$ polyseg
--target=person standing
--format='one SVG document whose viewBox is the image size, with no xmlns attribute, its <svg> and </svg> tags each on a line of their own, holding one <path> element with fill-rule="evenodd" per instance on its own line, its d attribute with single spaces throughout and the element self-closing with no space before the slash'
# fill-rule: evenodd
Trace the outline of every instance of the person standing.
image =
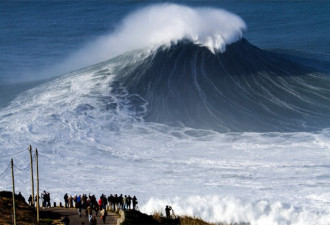
<svg viewBox="0 0 330 225">
<path fill-rule="evenodd" d="M 69 207 L 69 208 L 73 208 L 73 199 L 71 195 L 70 195 L 68 199 Z"/>
<path fill-rule="evenodd" d="M 102 194 L 102 206 L 105 210 L 107 205 L 107 200 L 106 196 Z"/>
<path fill-rule="evenodd" d="M 133 196 L 133 200 L 132 198 L 133 204 L 133 210 L 137 210 L 137 207 L 136 209 L 138 202 L 136 196 Z"/>
<path fill-rule="evenodd" d="M 98 201 L 98 205 L 100 210 L 102 209 L 102 196 L 101 196 Z"/>
<path fill-rule="evenodd" d="M 32 206 L 32 195 L 30 195 L 28 199 L 29 205 L 31 208 Z"/>
<path fill-rule="evenodd" d="M 45 207 L 46 205 L 46 201 L 45 197 L 46 199 L 45 194 L 46 191 L 44 190 L 45 191 L 41 193 L 42 205 L 42 207 Z"/>
<path fill-rule="evenodd" d="M 126 194 L 123 198 L 123 210 L 126 210 L 127 208 L 127 198 Z"/>
<path fill-rule="evenodd" d="M 50 198 L 50 193 L 49 192 L 46 193 L 47 195 L 46 194 L 47 198 L 47 202 L 46 200 L 47 207 L 51 207 Z"/>
<path fill-rule="evenodd" d="M 131 205 L 132 197 L 129 195 L 128 194 L 127 201 L 127 206 L 129 210 L 131 209 Z"/>
<path fill-rule="evenodd" d="M 119 208 L 122 209 L 123 209 L 123 195 L 121 194 L 118 198 L 119 204 Z"/>
<path fill-rule="evenodd" d="M 74 208 L 77 208 L 77 194 L 75 194 L 74 198 L 73 196 Z"/>
<path fill-rule="evenodd" d="M 170 219 L 170 213 L 172 209 L 172 207 L 167 205 L 166 206 L 165 210 L 166 214 L 166 218 L 169 219 Z"/>
<path fill-rule="evenodd" d="M 65 208 L 68 208 L 69 204 L 68 203 L 68 195 L 67 192 L 64 196 Z"/>
</svg>

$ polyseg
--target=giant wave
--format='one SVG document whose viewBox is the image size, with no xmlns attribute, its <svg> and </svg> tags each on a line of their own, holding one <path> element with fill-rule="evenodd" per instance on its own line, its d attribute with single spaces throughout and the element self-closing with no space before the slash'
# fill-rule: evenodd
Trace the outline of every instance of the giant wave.
<svg viewBox="0 0 330 225">
<path fill-rule="evenodd" d="M 253 224 L 310 224 L 316 221 L 320 224 L 328 224 L 330 212 L 329 205 L 328 181 L 329 167 L 327 162 L 329 145 L 329 104 L 329 77 L 319 68 L 307 65 L 300 58 L 290 55 L 263 50 L 249 43 L 242 35 L 246 25 L 234 15 L 208 9 L 198 10 L 170 4 L 156 7 L 148 7 L 137 12 L 123 22 L 124 26 L 113 34 L 103 37 L 70 58 L 65 64 L 90 63 L 104 61 L 70 73 L 26 91 L 0 111 L 0 138 L 3 149 L 1 153 L 4 158 L 21 148 L 24 144 L 38 147 L 40 156 L 41 178 L 42 189 L 52 192 L 53 199 L 60 202 L 64 189 L 76 193 L 94 192 L 135 194 L 140 198 L 141 209 L 150 213 L 154 210 L 161 210 L 164 204 L 172 203 L 178 213 L 199 216 L 210 221 L 234 223 L 244 221 Z M 159 15 L 165 15 L 165 22 L 179 14 L 188 20 L 179 20 L 184 35 L 178 35 L 156 43 L 140 39 L 139 45 L 132 46 L 134 36 L 130 36 L 129 25 L 135 21 L 144 21 L 145 15 L 154 15 L 161 8 Z M 220 42 L 222 35 L 214 35 L 219 21 L 210 18 L 202 23 L 204 17 L 198 17 L 202 27 L 210 22 L 208 31 L 188 32 L 191 28 L 187 22 L 203 11 L 237 21 L 229 30 L 230 38 Z M 29 192 L 30 181 L 26 179 L 25 171 L 17 171 L 17 186 L 26 196 Z M 20 169 L 26 164 L 27 152 L 20 152 L 14 160 Z M 10 176 L 4 176 L 1 188 L 10 189 Z M 168 36 L 154 32 L 156 41 Z"/>
<path fill-rule="evenodd" d="M 135 50 L 142 52 L 148 48 L 151 52 L 149 57 L 138 60 L 139 56 L 132 56 L 128 66 L 118 69 L 114 84 L 112 88 L 116 90 L 116 85 L 124 86 L 130 94 L 136 94 L 147 102 L 148 110 L 144 115 L 146 121 L 160 122 L 178 126 L 182 125 L 200 129 L 209 129 L 223 132 L 238 131 L 314 131 L 329 127 L 329 91 L 328 87 L 329 79 L 316 67 L 304 65 L 304 61 L 295 57 L 263 50 L 252 45 L 242 37 L 246 27 L 244 21 L 239 17 L 224 10 L 208 8 L 192 8 L 180 5 L 170 4 L 160 4 L 143 8 L 126 17 L 112 34 L 104 36 L 72 56 L 63 65 L 87 64 L 108 59 Z M 133 107 L 138 108 L 146 108 L 138 104 L 146 104 L 139 101 Z"/>
</svg>

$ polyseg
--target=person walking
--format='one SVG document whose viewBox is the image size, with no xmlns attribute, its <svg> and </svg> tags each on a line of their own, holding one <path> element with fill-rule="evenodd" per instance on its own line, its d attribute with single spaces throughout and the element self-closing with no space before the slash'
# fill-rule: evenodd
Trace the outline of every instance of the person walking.
<svg viewBox="0 0 330 225">
<path fill-rule="evenodd" d="M 90 225 L 97 225 L 97 221 L 95 216 L 94 215 L 90 221 Z"/>
<path fill-rule="evenodd" d="M 70 220 L 66 214 L 63 219 L 60 221 L 63 222 L 64 225 L 69 225 L 70 224 Z"/>
<path fill-rule="evenodd" d="M 79 217 L 81 217 L 82 207 L 81 202 L 79 202 L 77 206 L 78 208 L 78 213 Z"/>
<path fill-rule="evenodd" d="M 107 212 L 105 208 L 104 207 L 101 211 L 101 218 L 103 222 L 104 223 L 105 223 L 107 214 Z"/>
<path fill-rule="evenodd" d="M 99 207 L 97 203 L 94 205 L 95 215 L 98 216 Z"/>
<path fill-rule="evenodd" d="M 89 223 L 91 221 L 92 217 L 92 209 L 89 205 L 87 208 L 87 212 Z"/>
</svg>

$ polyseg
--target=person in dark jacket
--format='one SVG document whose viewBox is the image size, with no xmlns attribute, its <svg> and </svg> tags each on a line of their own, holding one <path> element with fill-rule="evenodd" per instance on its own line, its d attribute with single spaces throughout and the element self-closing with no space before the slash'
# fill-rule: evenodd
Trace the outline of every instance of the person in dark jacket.
<svg viewBox="0 0 330 225">
<path fill-rule="evenodd" d="M 171 206 L 166 205 L 165 211 L 166 213 L 166 218 L 168 218 L 169 220 L 170 216 L 170 215 L 172 208 Z"/>
<path fill-rule="evenodd" d="M 70 224 L 70 220 L 66 214 L 65 217 L 60 221 L 63 222 L 64 225 L 69 225 Z"/>
<path fill-rule="evenodd" d="M 97 225 L 97 221 L 95 216 L 94 215 L 90 221 L 90 225 Z"/>
<path fill-rule="evenodd" d="M 68 203 L 68 195 L 67 192 L 64 196 L 65 208 L 68 208 L 69 204 Z"/>
<path fill-rule="evenodd" d="M 137 210 L 137 206 L 138 202 L 136 196 L 133 196 L 132 200 L 133 202 L 133 210 Z"/>
<path fill-rule="evenodd" d="M 28 199 L 29 205 L 30 206 L 32 206 L 32 195 L 30 195 Z"/>
</svg>

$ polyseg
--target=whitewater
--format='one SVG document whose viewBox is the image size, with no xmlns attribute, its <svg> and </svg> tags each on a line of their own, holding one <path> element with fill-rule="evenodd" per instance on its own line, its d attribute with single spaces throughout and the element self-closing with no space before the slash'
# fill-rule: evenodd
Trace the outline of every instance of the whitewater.
<svg viewBox="0 0 330 225">
<path fill-rule="evenodd" d="M 285 225 L 330 224 L 330 168 L 329 161 L 330 107 L 330 82 L 329 71 L 324 71 L 296 56 L 263 50 L 251 44 L 242 36 L 247 29 L 246 23 L 238 16 L 219 8 L 191 7 L 174 4 L 158 4 L 138 9 L 125 17 L 114 31 L 99 38 L 65 59 L 60 64 L 47 68 L 53 73 L 66 73 L 25 91 L 0 110 L 0 141 L 1 151 L 0 172 L 8 170 L 10 157 L 15 159 L 15 187 L 27 197 L 30 193 L 30 186 L 27 148 L 30 144 L 39 150 L 40 189 L 50 191 L 52 201 L 61 202 L 66 191 L 71 195 L 83 193 L 108 194 L 128 194 L 138 196 L 140 211 L 148 213 L 163 211 L 166 205 L 171 205 L 177 215 L 186 215 L 196 216 L 211 222 L 239 223 L 244 222 L 254 225 Z M 0 186 L 1 190 L 11 190 L 11 178 L 9 173 L 2 173 Z"/>
</svg>

